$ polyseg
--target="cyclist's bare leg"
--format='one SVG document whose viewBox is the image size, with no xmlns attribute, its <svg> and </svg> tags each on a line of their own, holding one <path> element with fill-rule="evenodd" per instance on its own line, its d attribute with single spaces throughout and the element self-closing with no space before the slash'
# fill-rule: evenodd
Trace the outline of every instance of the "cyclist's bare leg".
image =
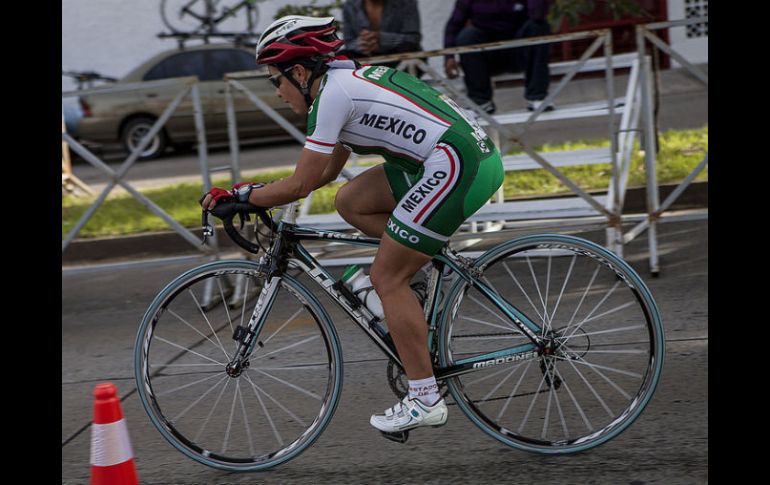
<svg viewBox="0 0 770 485">
<path fill-rule="evenodd" d="M 382 237 L 388 218 L 396 206 L 396 202 L 392 194 L 382 164 L 366 171 L 356 177 L 338 190 L 335 201 L 335 205 L 340 215 L 349 223 L 360 230 L 365 234 L 372 237 Z"/>
<path fill-rule="evenodd" d="M 382 164 L 359 175 L 339 190 L 335 202 L 338 211 L 345 220 L 369 236 L 383 238 L 370 271 L 371 280 L 381 299 L 388 327 L 410 380 L 417 380 L 432 376 L 433 372 L 427 345 L 427 324 L 421 307 L 409 284 L 415 273 L 432 258 L 397 243 L 384 233 L 387 221 L 396 205 Z"/>
<path fill-rule="evenodd" d="M 410 287 L 410 282 L 415 273 L 433 258 L 397 243 L 386 234 L 382 238 L 378 251 L 370 271 L 371 280 L 381 300 L 388 328 L 393 339 L 409 380 L 418 380 L 431 377 L 433 373 L 427 342 L 427 324 L 421 307 L 415 294 Z"/>
</svg>

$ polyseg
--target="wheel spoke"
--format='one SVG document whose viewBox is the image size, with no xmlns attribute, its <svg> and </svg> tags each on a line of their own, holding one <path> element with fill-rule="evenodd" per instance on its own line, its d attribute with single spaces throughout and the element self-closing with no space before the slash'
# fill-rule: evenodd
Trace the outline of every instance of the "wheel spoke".
<svg viewBox="0 0 770 485">
<path fill-rule="evenodd" d="M 173 422 L 176 422 L 182 418 L 186 413 L 196 405 L 212 391 L 221 384 L 223 380 L 228 378 L 228 375 L 223 375 L 220 379 L 197 399 L 174 417 L 170 420 Z"/>
<path fill-rule="evenodd" d="M 511 324 L 497 313 L 477 298 L 470 294 L 469 298 L 483 308 L 487 310 L 487 311 L 495 316 L 504 323 L 506 324 L 508 330 L 519 330 L 515 326 Z"/>
<path fill-rule="evenodd" d="M 583 293 L 581 298 L 566 327 L 565 332 L 570 328 L 573 321 L 584 301 L 586 296 L 590 290 L 599 271 L 601 267 L 597 266 L 584 292 Z"/>
<path fill-rule="evenodd" d="M 278 401 L 271 395 L 251 380 L 249 376 L 245 375 L 246 378 L 253 387 L 254 389 L 264 395 L 285 412 L 296 421 L 303 426 L 308 426 L 304 421 Z"/>
<path fill-rule="evenodd" d="M 516 393 L 524 377 L 528 371 L 533 361 L 529 361 L 518 381 L 516 385 L 509 395 L 503 407 L 499 413 L 496 419 L 499 420 L 506 410 L 511 401 L 512 398 Z"/>
<path fill-rule="evenodd" d="M 203 432 L 207 426 L 217 407 L 224 393 L 232 379 L 226 379 L 225 383 L 210 411 L 193 440 L 194 442 L 198 442 Z"/>
<path fill-rule="evenodd" d="M 216 281 L 220 292 L 220 296 L 226 313 L 227 319 L 231 329 L 231 335 L 234 335 L 235 331 L 233 325 L 232 320 L 224 293 L 221 283 L 221 276 L 217 276 Z M 237 351 L 238 343 L 234 340 L 234 352 Z"/>
<path fill-rule="evenodd" d="M 495 372 L 477 379 L 471 381 L 463 382 L 463 386 L 466 387 L 479 383 L 496 376 L 504 372 L 509 371 L 508 367 L 503 367 L 503 368 Z M 521 365 L 520 363 L 516 365 Z"/>
<path fill-rule="evenodd" d="M 240 389 L 240 381 L 236 379 L 236 385 L 230 412 L 229 418 L 221 451 L 221 454 L 225 454 L 228 448 L 230 434 L 232 427 L 233 418 L 235 413 L 236 404 Z"/>
<path fill-rule="evenodd" d="M 284 443 L 283 440 L 270 415 L 270 414 L 265 405 L 256 386 L 254 384 L 253 388 L 254 392 L 267 419 L 275 437 L 279 445 L 283 447 Z M 262 373 L 271 377 L 273 377 L 265 373 Z M 251 380 L 248 381 L 251 382 Z"/>
<path fill-rule="evenodd" d="M 593 386 L 589 383 L 587 379 L 583 374 L 574 364 L 570 359 L 568 362 L 575 372 L 581 379 L 585 385 L 594 396 L 610 417 L 612 417 L 614 414 L 604 400 L 598 393 Z M 588 419 L 584 414 L 581 408 L 573 396 L 573 400 L 575 403 L 575 405 L 583 418 L 590 432 L 593 428 Z"/>
<path fill-rule="evenodd" d="M 641 379 L 643 377 L 638 374 L 595 364 L 591 364 L 580 358 L 576 360 L 558 358 L 561 360 L 565 360 L 587 366 L 602 378 L 615 389 L 625 398 L 630 401 L 633 398 L 621 388 L 612 380 L 600 371 L 599 369 L 606 370 Z"/>
<path fill-rule="evenodd" d="M 180 316 L 172 310 L 169 309 L 168 312 L 201 336 L 206 340 L 219 349 L 219 345 L 213 341 L 207 336 L 205 335 Z"/>
<path fill-rule="evenodd" d="M 225 363 L 217 361 L 211 358 L 172 342 L 165 339 L 161 337 L 154 336 L 154 338 L 162 342 L 179 349 L 189 353 L 193 354 L 211 362 L 223 366 L 227 365 Z"/>
<path fill-rule="evenodd" d="M 555 369 L 561 381 L 572 401 L 576 409 L 580 415 L 583 421 L 586 426 L 587 431 L 591 431 L 593 427 L 589 419 L 580 405 L 577 400 L 569 386 L 567 381 L 555 367 Z M 567 438 L 569 438 L 566 423 L 564 424 L 565 436 Z"/>
<path fill-rule="evenodd" d="M 249 446 L 249 450 L 252 457 L 256 455 L 254 448 L 253 441 L 250 424 L 248 418 L 248 414 L 246 410 L 245 404 L 243 400 L 243 393 L 239 392 L 240 403 L 244 421 L 245 425 L 245 429 L 247 436 Z"/>
<path fill-rule="evenodd" d="M 243 302 L 241 306 L 242 308 L 240 326 L 245 326 L 244 324 L 246 305 L 247 300 L 248 296 L 248 287 L 250 279 L 251 278 L 246 278 L 244 293 Z M 256 305 L 255 308 L 256 310 Z"/>
<path fill-rule="evenodd" d="M 269 352 L 265 354 L 261 354 L 257 357 L 251 360 L 252 362 L 256 361 L 268 356 L 299 346 L 316 339 L 321 336 L 315 335 L 294 343 L 273 351 Z"/>
<path fill-rule="evenodd" d="M 515 366 L 517 367 L 512 368 L 506 377 L 504 378 L 484 396 L 481 400 L 481 401 L 485 401 L 501 387 L 515 372 L 519 366 Z"/>
<path fill-rule="evenodd" d="M 516 367 L 486 368 L 478 375 L 467 373 L 450 379 L 458 403 L 484 431 L 511 446 L 537 452 L 569 453 L 588 449 L 616 435 L 634 420 L 654 389 L 663 355 L 656 343 L 662 329 L 654 301 L 636 280 L 637 276 L 621 259 L 589 242 L 570 236 L 543 235 L 526 237 L 498 247 L 479 257 L 480 278 L 493 293 L 483 297 L 458 285 L 445 305 L 455 317 L 442 330 L 440 337 L 449 341 L 440 346 L 443 361 L 448 363 L 470 361 L 475 356 L 505 354 L 499 348 L 513 343 L 526 344 L 529 332 L 508 330 L 505 326 L 514 324 L 514 319 L 493 305 L 501 290 L 513 299 L 505 298 L 516 312 L 527 309 L 531 321 L 542 327 L 534 330 L 545 346 L 534 348 L 538 358 L 512 363 Z"/>
<path fill-rule="evenodd" d="M 544 311 L 546 306 L 541 290 L 530 259 L 529 255 L 526 255 L 526 260 L 529 267 L 532 278 L 542 305 L 543 305 Z M 543 323 L 543 335 L 545 334 L 546 320 L 546 315 L 545 311 L 544 314 L 540 316 Z"/>
<path fill-rule="evenodd" d="M 322 397 L 314 393 L 302 388 L 287 381 L 274 376 L 268 373 L 258 369 L 248 369 L 258 372 L 291 388 L 295 390 L 313 398 L 317 400 L 322 401 Z"/>
<path fill-rule="evenodd" d="M 615 284 L 600 301 L 582 321 L 571 332 L 570 336 L 574 335 L 586 322 L 590 320 L 593 315 L 598 309 L 610 296 L 620 284 L 618 280 Z M 613 312 L 626 307 L 629 305 L 633 304 L 633 302 L 628 303 L 623 305 L 606 313 L 613 313 Z M 594 318 L 600 318 L 598 316 Z"/>
<path fill-rule="evenodd" d="M 547 274 L 543 313 L 544 317 L 543 324 L 543 332 L 542 337 L 545 337 L 546 333 L 551 329 L 550 321 L 548 318 L 548 312 L 547 308 L 550 285 L 551 268 L 552 258 L 552 253 L 550 249 L 549 250 L 547 265 Z"/>
<path fill-rule="evenodd" d="M 559 295 L 556 302 L 552 313 L 549 318 L 549 323 L 553 323 L 557 311 L 565 290 L 570 279 L 571 275 L 576 260 L 576 256 L 577 255 L 573 254 L 571 260 L 570 265 Z"/>
<path fill-rule="evenodd" d="M 542 320 L 545 318 L 540 313 L 535 305 L 530 298 L 527 292 L 523 288 L 513 273 L 508 266 L 507 263 L 503 262 L 503 266 L 506 270 L 515 283 L 532 307 L 540 319 Z"/>
<path fill-rule="evenodd" d="M 276 335 L 285 327 L 295 319 L 304 309 L 300 308 L 290 317 L 272 334 L 265 340 L 263 342 L 265 345 Z"/>
<path fill-rule="evenodd" d="M 508 326 L 505 327 L 498 325 L 492 323 L 487 321 L 474 318 L 470 317 L 464 316 L 460 318 L 467 321 L 469 321 L 485 325 L 504 330 L 509 331 L 514 331 L 519 334 L 522 334 L 518 328 L 512 328 Z"/>
<path fill-rule="evenodd" d="M 199 303 L 196 297 L 192 291 L 188 289 L 189 294 L 190 294 L 194 301 L 201 314 L 205 320 L 215 338 L 216 338 L 220 348 L 225 356 L 226 360 L 230 361 L 230 358 L 224 347 L 221 342 L 217 334 L 214 330 L 205 312 Z"/>
</svg>

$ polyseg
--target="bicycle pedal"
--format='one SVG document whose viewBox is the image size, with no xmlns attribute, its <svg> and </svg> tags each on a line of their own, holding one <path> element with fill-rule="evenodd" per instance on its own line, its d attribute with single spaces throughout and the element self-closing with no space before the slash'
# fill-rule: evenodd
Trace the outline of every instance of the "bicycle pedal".
<svg viewBox="0 0 770 485">
<path fill-rule="evenodd" d="M 408 429 L 407 431 L 388 433 L 389 432 L 379 431 L 386 439 L 400 443 L 404 444 L 408 440 L 409 434 Z"/>
</svg>

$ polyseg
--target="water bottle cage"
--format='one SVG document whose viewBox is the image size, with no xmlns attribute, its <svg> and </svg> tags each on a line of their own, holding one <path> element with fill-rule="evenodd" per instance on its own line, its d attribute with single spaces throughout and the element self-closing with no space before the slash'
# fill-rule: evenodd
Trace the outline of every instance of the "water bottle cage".
<svg viewBox="0 0 770 485">
<path fill-rule="evenodd" d="M 368 287 L 362 287 L 352 293 L 357 296 L 364 303 L 364 299 L 358 295 L 363 292 L 373 291 L 375 287 L 371 286 L 366 286 Z"/>
<path fill-rule="evenodd" d="M 362 306 L 363 306 L 363 302 L 352 292 L 342 280 L 339 280 L 333 284 L 332 288 L 338 291 L 345 299 L 352 309 L 357 309 Z"/>
</svg>

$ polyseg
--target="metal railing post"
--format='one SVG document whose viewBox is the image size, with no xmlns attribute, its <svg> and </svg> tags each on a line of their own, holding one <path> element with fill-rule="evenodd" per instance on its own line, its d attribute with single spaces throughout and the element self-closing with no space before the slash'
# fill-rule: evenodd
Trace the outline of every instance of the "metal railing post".
<svg viewBox="0 0 770 485">
<path fill-rule="evenodd" d="M 241 179 L 240 160 L 239 143 L 237 131 L 237 120 L 234 105 L 232 87 L 230 81 L 226 81 L 225 94 L 229 140 L 231 157 L 232 175 L 232 179 L 233 183 L 238 183 Z"/>
<path fill-rule="evenodd" d="M 657 247 L 657 225 L 656 220 L 658 216 L 659 202 L 658 187 L 656 173 L 656 153 L 654 117 L 653 108 L 653 88 L 650 56 L 645 56 L 641 71 L 642 105 L 644 128 L 645 161 L 647 186 L 648 228 L 648 234 L 650 254 L 650 270 L 653 275 L 657 275 L 659 271 L 659 261 Z"/>
<path fill-rule="evenodd" d="M 608 129 L 610 145 L 611 177 L 607 204 L 612 215 L 608 221 L 607 240 L 607 247 L 621 257 L 623 256 L 621 209 L 619 186 L 619 170 L 617 156 L 617 144 L 615 138 L 615 105 L 614 82 L 612 61 L 613 45 L 611 32 L 606 32 L 604 40 L 605 71 L 606 87 L 609 113 L 608 120 Z"/>
</svg>

